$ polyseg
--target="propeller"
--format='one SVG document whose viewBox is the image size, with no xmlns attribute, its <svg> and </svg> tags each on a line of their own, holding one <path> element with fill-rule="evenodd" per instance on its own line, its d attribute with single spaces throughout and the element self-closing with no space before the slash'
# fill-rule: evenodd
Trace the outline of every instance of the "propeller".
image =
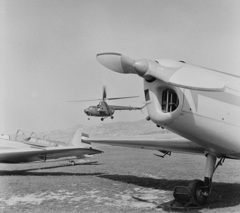
<svg viewBox="0 0 240 213">
<path fill-rule="evenodd" d="M 161 60 L 157 61 L 146 59 L 134 60 L 127 56 L 117 53 L 101 53 L 97 55 L 97 60 L 104 66 L 111 70 L 119 73 L 128 74 L 136 74 L 148 81 L 158 79 L 164 82 L 178 87 L 196 90 L 205 91 L 224 91 L 225 87 L 225 82 L 221 79 L 211 73 L 211 70 L 187 64 L 175 61 L 169 60 Z"/>
</svg>

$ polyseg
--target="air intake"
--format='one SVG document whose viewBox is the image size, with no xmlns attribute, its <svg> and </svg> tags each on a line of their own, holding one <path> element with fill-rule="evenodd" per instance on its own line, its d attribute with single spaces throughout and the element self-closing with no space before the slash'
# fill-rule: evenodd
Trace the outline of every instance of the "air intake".
<svg viewBox="0 0 240 213">
<path fill-rule="evenodd" d="M 178 96 L 177 95 L 175 91 L 174 90 L 166 89 L 162 92 L 162 110 L 165 114 L 166 113 L 172 112 L 176 110 L 179 104 Z"/>
</svg>

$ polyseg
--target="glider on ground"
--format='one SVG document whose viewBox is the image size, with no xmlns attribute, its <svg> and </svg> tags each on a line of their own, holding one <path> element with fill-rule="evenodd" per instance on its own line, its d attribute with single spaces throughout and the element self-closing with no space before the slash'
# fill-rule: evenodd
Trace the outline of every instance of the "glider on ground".
<svg viewBox="0 0 240 213">
<path fill-rule="evenodd" d="M 68 160 L 73 166 L 75 163 L 74 159 L 80 159 L 91 156 L 95 154 L 99 154 L 103 152 L 97 149 L 93 149 L 89 142 L 82 142 L 82 138 L 83 139 L 89 135 L 82 133 L 81 129 L 78 129 L 76 132 L 69 145 L 64 145 L 60 142 L 48 142 L 44 140 L 32 137 L 31 136 L 25 139 L 20 142 L 16 140 L 12 140 L 8 135 L 2 135 L 0 138 L 0 163 L 22 163 L 39 162 L 43 162 L 53 160 Z"/>
</svg>

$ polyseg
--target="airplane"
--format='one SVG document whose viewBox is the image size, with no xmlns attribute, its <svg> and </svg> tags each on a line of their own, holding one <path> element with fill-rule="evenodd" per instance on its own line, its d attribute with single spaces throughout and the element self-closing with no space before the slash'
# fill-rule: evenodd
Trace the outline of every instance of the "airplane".
<svg viewBox="0 0 240 213">
<path fill-rule="evenodd" d="M 114 98 L 107 98 L 106 88 L 104 85 L 103 90 L 103 94 L 102 99 L 85 100 L 79 101 L 68 101 L 71 102 L 79 102 L 92 101 L 101 100 L 97 106 L 89 106 L 88 108 L 84 109 L 84 112 L 89 116 L 101 117 L 101 121 L 104 121 L 104 119 L 111 117 L 112 120 L 114 117 L 113 115 L 116 110 L 142 110 L 145 106 L 145 105 L 142 107 L 121 106 L 112 105 L 108 105 L 106 101 L 104 100 L 112 100 L 121 99 L 134 98 L 139 96 L 120 97 Z M 90 118 L 87 119 L 90 120 Z"/>
<path fill-rule="evenodd" d="M 43 140 L 40 140 L 31 136 L 21 141 L 17 141 L 17 134 L 15 139 L 11 139 L 10 136 L 4 134 L 0 136 L 0 163 L 6 163 L 10 164 L 21 163 L 42 162 L 51 161 L 67 160 L 73 165 L 75 165 L 75 159 L 81 159 L 86 157 L 90 157 L 95 154 L 99 154 L 103 152 L 97 149 L 93 149 L 90 143 L 80 141 L 84 138 L 89 136 L 87 134 L 83 133 L 81 129 L 78 129 L 75 133 L 69 145 L 64 145 L 57 142 L 48 142 L 42 143 Z"/>
<path fill-rule="evenodd" d="M 187 63 L 183 61 L 178 61 L 163 59 L 156 60 L 144 59 L 135 60 L 122 54 L 116 53 L 101 53 L 96 55 L 98 62 L 107 68 L 118 73 L 127 74 L 134 74 L 144 79 L 144 92 L 147 103 L 148 116 L 146 120 L 150 120 L 158 126 L 165 128 L 180 136 L 178 137 L 173 136 L 166 138 L 159 136 L 153 135 L 119 138 L 92 138 L 82 139 L 86 142 L 102 143 L 117 146 L 122 146 L 145 149 L 157 150 L 164 154 L 161 157 L 169 155 L 174 152 L 193 154 L 198 154 L 206 156 L 204 180 L 193 180 L 187 186 L 176 186 L 173 195 L 176 202 L 182 204 L 184 207 L 192 205 L 199 207 L 205 205 L 211 192 L 212 182 L 213 175 L 219 165 L 222 165 L 225 159 L 240 160 L 240 76 L 198 66 Z"/>
</svg>

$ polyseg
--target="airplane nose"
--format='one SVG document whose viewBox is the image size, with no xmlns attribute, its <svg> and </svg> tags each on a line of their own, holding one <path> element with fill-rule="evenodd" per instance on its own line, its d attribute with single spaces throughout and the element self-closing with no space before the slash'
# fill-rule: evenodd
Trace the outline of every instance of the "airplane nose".
<svg viewBox="0 0 240 213">
<path fill-rule="evenodd" d="M 89 111 L 90 110 L 86 109 L 84 111 L 87 115 Z"/>
</svg>

